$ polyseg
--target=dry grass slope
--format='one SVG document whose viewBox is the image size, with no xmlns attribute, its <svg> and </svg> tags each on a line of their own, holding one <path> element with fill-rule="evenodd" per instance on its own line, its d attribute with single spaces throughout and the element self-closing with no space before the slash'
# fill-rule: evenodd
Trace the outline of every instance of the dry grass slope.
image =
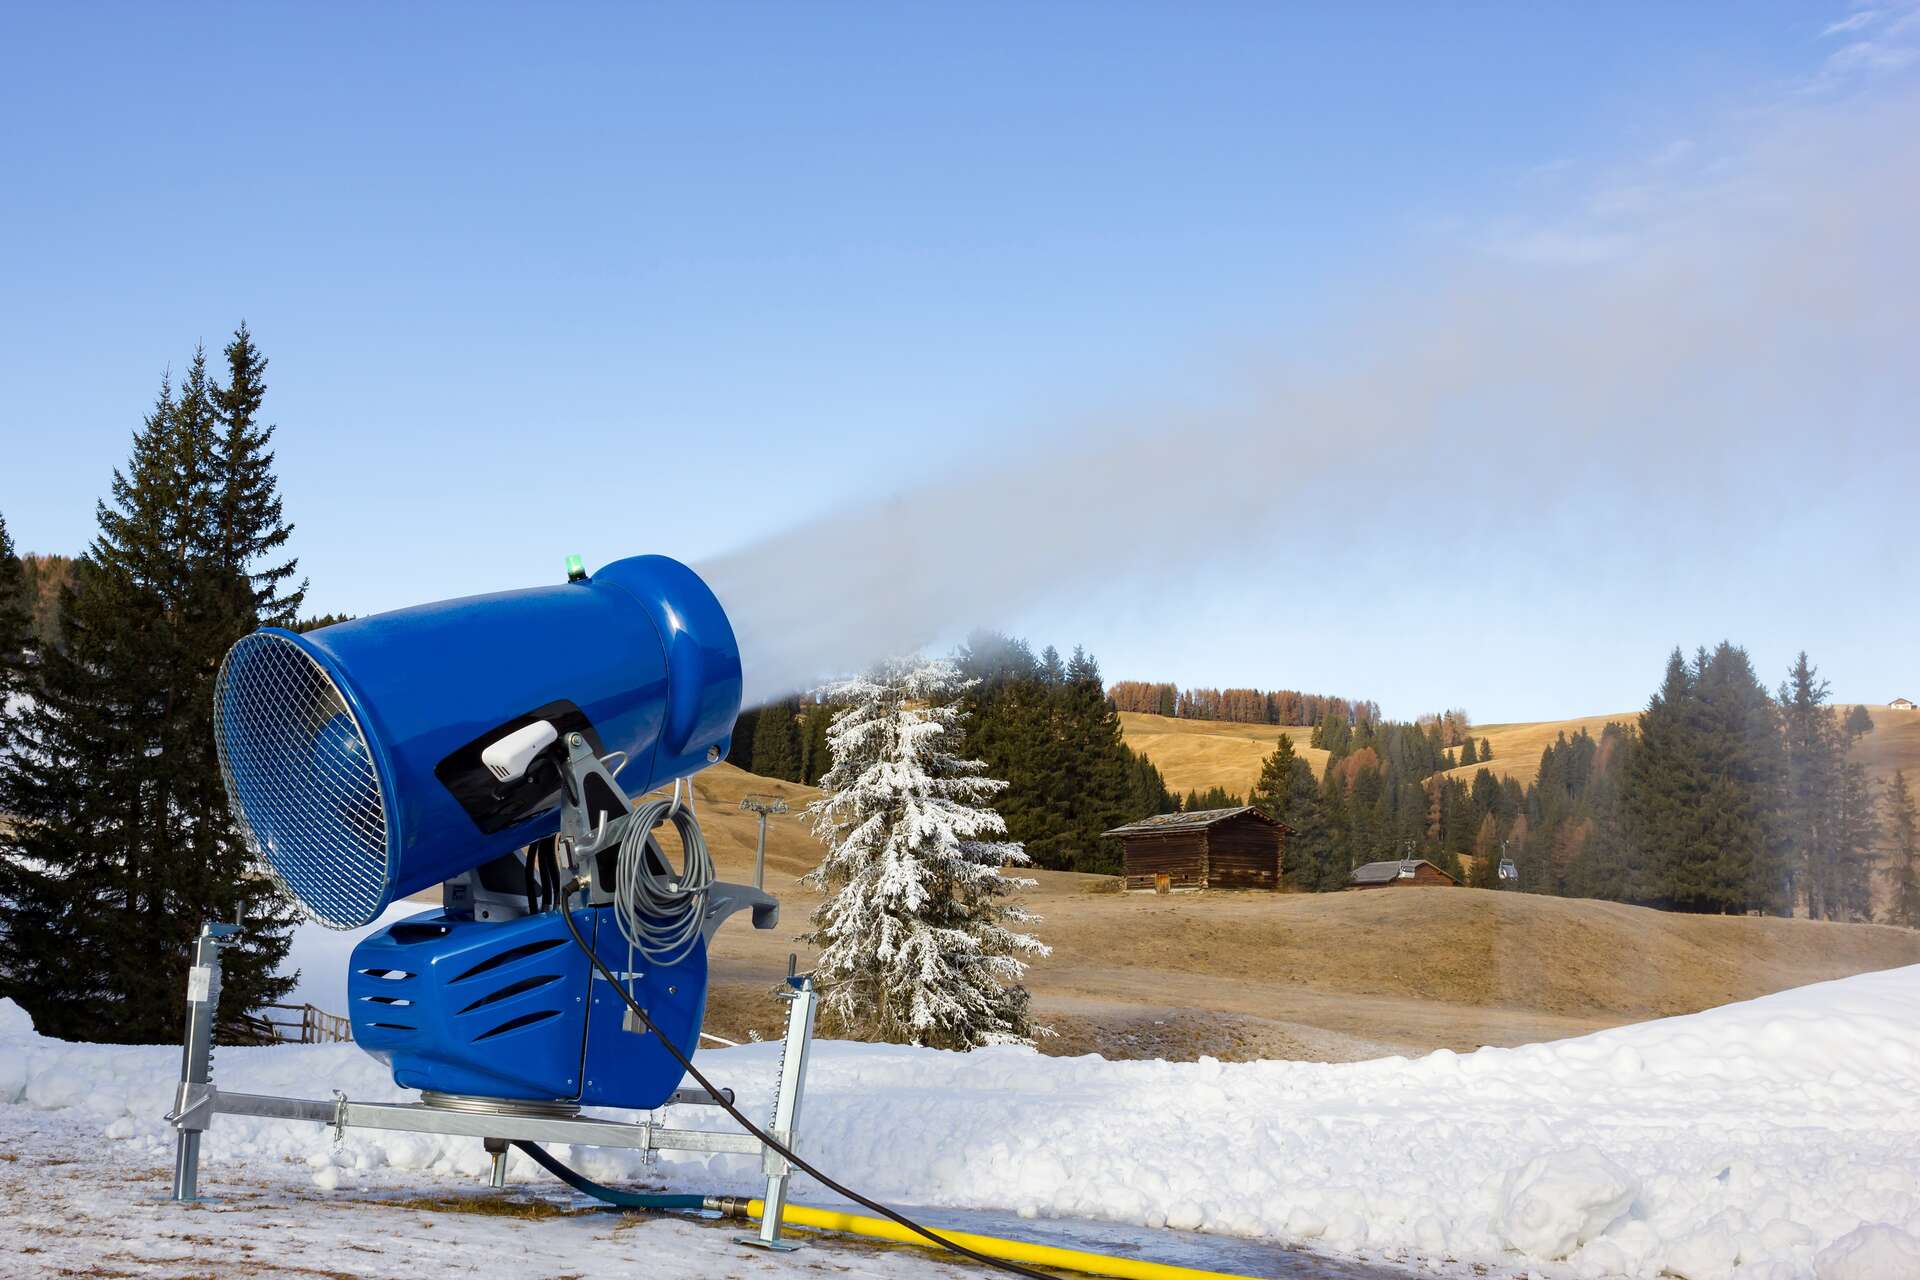
<svg viewBox="0 0 1920 1280">
<path fill-rule="evenodd" d="M 1103 878 L 1041 871 L 1030 903 L 1045 919 L 1035 930 L 1055 951 L 1029 973 L 1038 1013 L 1061 1033 L 1049 1052 L 1101 1052 L 1113 1057 L 1284 1056 L 1330 1059 L 1524 1042 L 1697 1009 L 1854 972 L 1920 962 L 1920 933 L 1881 927 L 1669 914 L 1616 904 L 1450 889 L 1314 895 L 1204 894 L 1162 897 L 1096 891 L 1112 884 Z M 766 933 L 731 924 L 715 941 L 709 1029 L 726 1036 L 777 1035 L 781 1009 L 771 997 L 790 953 L 812 954 L 799 937 L 818 898 L 796 882 L 818 859 L 818 847 L 797 812 L 769 822 L 768 887 L 783 900 L 782 924 Z M 798 810 L 813 792 L 721 765 L 705 771 L 694 783 L 699 812 L 723 880 L 751 879 L 757 819 L 737 807 L 747 792 L 779 794 Z"/>
<path fill-rule="evenodd" d="M 1281 729 L 1273 726 L 1194 720 L 1121 712 L 1122 731 L 1128 745 L 1150 757 L 1178 792 L 1220 785 L 1242 793 L 1249 789 Z M 1476 725 L 1473 736 L 1488 739 L 1495 756 L 1489 767 L 1498 777 L 1515 777 L 1524 787 L 1537 776 L 1541 753 L 1562 733 L 1570 737 L 1582 729 L 1597 737 L 1609 721 L 1636 725 L 1638 710 L 1550 721 Z M 1867 705 L 1876 729 L 1861 740 L 1856 757 L 1865 763 L 1873 776 L 1884 781 L 1897 769 L 1905 770 L 1912 784 L 1920 789 L 1920 711 L 1895 711 L 1883 705 Z M 1305 746 L 1311 730 L 1288 727 L 1287 732 L 1318 773 L 1324 768 L 1326 753 Z M 1449 770 L 1450 775 L 1468 779 L 1483 766 L 1477 764 Z M 1853 704 L 1840 704 L 1843 713 Z"/>
<path fill-rule="evenodd" d="M 1160 770 L 1169 788 L 1179 794 L 1218 785 L 1243 796 L 1252 789 L 1264 760 L 1271 754 L 1283 732 L 1318 774 L 1324 770 L 1328 753 L 1308 745 L 1311 728 L 1191 720 L 1143 713 L 1121 712 L 1120 717 L 1124 739 L 1131 748 L 1148 756 Z"/>
</svg>

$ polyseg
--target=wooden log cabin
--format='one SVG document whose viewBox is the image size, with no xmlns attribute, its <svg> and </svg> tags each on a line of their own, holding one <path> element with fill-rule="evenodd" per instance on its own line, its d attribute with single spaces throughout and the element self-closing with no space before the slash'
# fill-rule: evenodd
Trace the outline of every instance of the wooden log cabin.
<svg viewBox="0 0 1920 1280">
<path fill-rule="evenodd" d="M 1458 886 L 1459 881 L 1438 866 L 1424 859 L 1408 859 L 1373 862 L 1365 864 L 1351 871 L 1348 889 L 1368 889 L 1392 887 L 1435 887 Z"/>
<path fill-rule="evenodd" d="M 1117 827 L 1102 834 L 1123 841 L 1125 888 L 1151 890 L 1244 889 L 1275 890 L 1282 888 L 1282 848 L 1290 829 L 1248 805 L 1239 807 L 1159 815 Z"/>
</svg>

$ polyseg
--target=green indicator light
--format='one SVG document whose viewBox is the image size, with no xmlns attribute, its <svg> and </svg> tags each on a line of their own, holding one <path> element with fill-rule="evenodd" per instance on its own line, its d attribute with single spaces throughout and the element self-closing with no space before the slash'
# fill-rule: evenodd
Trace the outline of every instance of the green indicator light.
<svg viewBox="0 0 1920 1280">
<path fill-rule="evenodd" d="M 577 554 L 567 556 L 566 564 L 567 580 L 571 582 L 586 580 L 587 576 L 582 557 Z"/>
</svg>

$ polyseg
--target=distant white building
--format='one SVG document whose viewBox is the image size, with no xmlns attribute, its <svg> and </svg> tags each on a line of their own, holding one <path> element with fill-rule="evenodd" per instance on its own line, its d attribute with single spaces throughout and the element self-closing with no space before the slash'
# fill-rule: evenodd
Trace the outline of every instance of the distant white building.
<svg viewBox="0 0 1920 1280">
<path fill-rule="evenodd" d="M 1916 709 L 1916 704 L 1911 700 L 1903 697 L 1893 699 L 1889 705 L 1890 709 L 1906 711 L 1911 711 Z"/>
</svg>

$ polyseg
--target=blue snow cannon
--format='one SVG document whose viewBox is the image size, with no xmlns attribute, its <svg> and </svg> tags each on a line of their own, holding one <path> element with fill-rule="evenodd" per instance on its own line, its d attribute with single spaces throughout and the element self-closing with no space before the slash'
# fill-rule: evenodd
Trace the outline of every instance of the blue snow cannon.
<svg viewBox="0 0 1920 1280">
<path fill-rule="evenodd" d="M 342 930 L 372 924 L 392 902 L 440 884 L 443 906 L 386 926 L 358 943 L 347 985 L 356 1040 L 391 1065 L 401 1086 L 472 1098 L 655 1107 L 678 1085 L 682 1069 L 651 1036 L 630 1034 L 623 1005 L 567 930 L 568 917 L 671 1041 L 691 1053 L 705 1012 L 707 937 L 727 914 L 751 906 L 758 928 L 778 918 L 770 897 L 744 886 L 694 885 L 697 840 L 686 841 L 684 874 L 671 872 L 649 830 L 624 831 L 640 808 L 631 799 L 719 760 L 727 752 L 742 693 L 741 656 L 724 609 L 696 573 L 668 557 L 631 557 L 555 585 L 427 604 L 300 633 L 268 627 L 230 649 L 215 682 L 214 731 L 232 812 L 256 853 L 312 919 Z M 662 891 L 647 902 L 680 918 L 650 921 L 623 897 L 622 860 L 640 860 Z M 665 933 L 675 946 L 633 946 Z"/>
</svg>

